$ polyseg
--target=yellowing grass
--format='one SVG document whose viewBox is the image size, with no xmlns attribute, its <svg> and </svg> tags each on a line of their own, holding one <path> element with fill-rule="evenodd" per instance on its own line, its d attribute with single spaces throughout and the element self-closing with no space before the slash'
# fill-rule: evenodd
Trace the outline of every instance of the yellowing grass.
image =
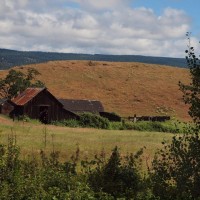
<svg viewBox="0 0 200 200">
<path fill-rule="evenodd" d="M 153 157 L 156 150 L 157 149 L 162 147 L 161 143 L 164 139 L 170 141 L 173 135 L 169 133 L 145 132 L 133 131 L 103 130 L 83 128 L 75 128 L 59 127 L 48 125 L 36 125 L 29 123 L 16 122 L 9 125 L 0 125 L 0 142 L 6 144 L 9 133 L 10 134 L 16 135 L 17 143 L 21 148 L 22 156 L 25 157 L 30 154 L 38 155 L 41 149 L 45 149 L 47 153 L 48 153 L 54 149 L 55 150 L 60 151 L 61 160 L 63 161 L 70 158 L 72 154 L 74 154 L 78 146 L 80 149 L 80 158 L 83 159 L 86 157 L 90 159 L 96 154 L 97 154 L 104 150 L 107 156 L 110 154 L 112 149 L 116 146 L 120 148 L 122 155 L 126 155 L 126 153 L 136 152 L 136 151 L 145 146 L 147 148 L 144 150 L 143 159 L 150 161 Z"/>
</svg>

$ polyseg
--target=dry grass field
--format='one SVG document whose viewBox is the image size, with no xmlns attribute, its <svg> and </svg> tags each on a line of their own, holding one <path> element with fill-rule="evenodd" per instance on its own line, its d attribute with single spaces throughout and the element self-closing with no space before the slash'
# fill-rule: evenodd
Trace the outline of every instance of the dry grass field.
<svg viewBox="0 0 200 200">
<path fill-rule="evenodd" d="M 58 98 L 81 99 L 89 99 L 100 100 L 103 104 L 106 111 L 117 113 L 125 117 L 137 114 L 138 116 L 145 115 L 170 115 L 183 120 L 188 120 L 187 108 L 181 99 L 183 94 L 179 91 L 178 83 L 179 81 L 186 82 L 189 80 L 189 75 L 188 70 L 180 68 L 147 64 L 136 63 L 104 62 L 74 61 L 55 61 L 46 63 L 25 66 L 16 68 L 24 71 L 29 67 L 35 68 L 42 74 L 38 78 L 44 82 L 49 90 Z M 1 71 L 0 76 L 4 76 L 8 71 Z"/>
<path fill-rule="evenodd" d="M 115 146 L 119 146 L 122 156 L 126 156 L 128 152 L 129 153 L 135 153 L 142 148 L 145 147 L 144 152 L 142 158 L 144 167 L 146 167 L 146 161 L 150 165 L 151 162 L 157 149 L 162 148 L 161 142 L 164 140 L 170 142 L 172 138 L 173 134 L 169 133 L 147 132 L 134 131 L 122 130 L 103 130 L 88 128 L 77 128 L 59 127 L 51 125 L 45 125 L 38 123 L 17 121 L 13 122 L 12 120 L 0 115 L 0 144 L 7 144 L 9 135 L 17 136 L 16 137 L 17 144 L 20 148 L 21 152 L 21 156 L 26 159 L 29 155 L 38 158 L 41 150 L 45 150 L 48 156 L 53 149 L 60 152 L 60 160 L 63 161 L 70 160 L 70 157 L 75 154 L 78 146 L 80 150 L 80 158 L 81 160 L 86 158 L 93 159 L 95 154 L 99 154 L 103 151 L 108 159 L 111 153 L 111 151 Z"/>
</svg>

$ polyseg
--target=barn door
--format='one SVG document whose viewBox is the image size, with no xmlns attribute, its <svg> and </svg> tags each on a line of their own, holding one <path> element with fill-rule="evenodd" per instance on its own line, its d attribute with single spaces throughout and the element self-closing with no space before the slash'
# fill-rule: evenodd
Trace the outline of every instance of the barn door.
<svg viewBox="0 0 200 200">
<path fill-rule="evenodd" d="M 49 107 L 47 106 L 40 106 L 39 109 L 39 119 L 42 123 L 47 124 L 49 121 Z"/>
</svg>

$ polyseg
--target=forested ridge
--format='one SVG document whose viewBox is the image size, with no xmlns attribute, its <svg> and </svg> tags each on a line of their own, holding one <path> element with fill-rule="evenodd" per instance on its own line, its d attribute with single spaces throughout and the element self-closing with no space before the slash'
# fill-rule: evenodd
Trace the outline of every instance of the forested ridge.
<svg viewBox="0 0 200 200">
<path fill-rule="evenodd" d="M 153 64 L 165 65 L 179 67 L 186 67 L 186 62 L 184 58 L 180 58 L 158 57 L 145 56 L 135 55 L 114 55 L 92 54 L 87 54 L 65 53 L 48 52 L 30 51 L 20 51 L 5 49 L 0 49 L 0 69 L 6 69 L 10 68 L 14 66 L 18 66 L 37 63 L 41 63 L 50 61 L 61 60 L 81 60 L 102 61 L 123 62 L 137 62 Z"/>
</svg>

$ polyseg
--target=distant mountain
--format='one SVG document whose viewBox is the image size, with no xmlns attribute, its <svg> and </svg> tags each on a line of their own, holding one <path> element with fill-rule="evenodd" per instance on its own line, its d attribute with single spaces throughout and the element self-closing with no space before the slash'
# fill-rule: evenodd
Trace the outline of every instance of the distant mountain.
<svg viewBox="0 0 200 200">
<path fill-rule="evenodd" d="M 123 62 L 137 62 L 153 64 L 165 65 L 179 67 L 184 68 L 187 66 L 184 58 L 180 58 L 158 57 L 147 56 L 133 55 L 113 55 L 93 54 L 95 55 L 90 54 L 86 54 L 64 53 L 48 52 L 26 51 L 20 51 L 5 49 L 0 49 L 0 69 L 7 69 L 16 66 L 31 64 L 38 63 L 43 63 L 48 61 L 63 60 L 81 60 L 102 61 Z"/>
</svg>

